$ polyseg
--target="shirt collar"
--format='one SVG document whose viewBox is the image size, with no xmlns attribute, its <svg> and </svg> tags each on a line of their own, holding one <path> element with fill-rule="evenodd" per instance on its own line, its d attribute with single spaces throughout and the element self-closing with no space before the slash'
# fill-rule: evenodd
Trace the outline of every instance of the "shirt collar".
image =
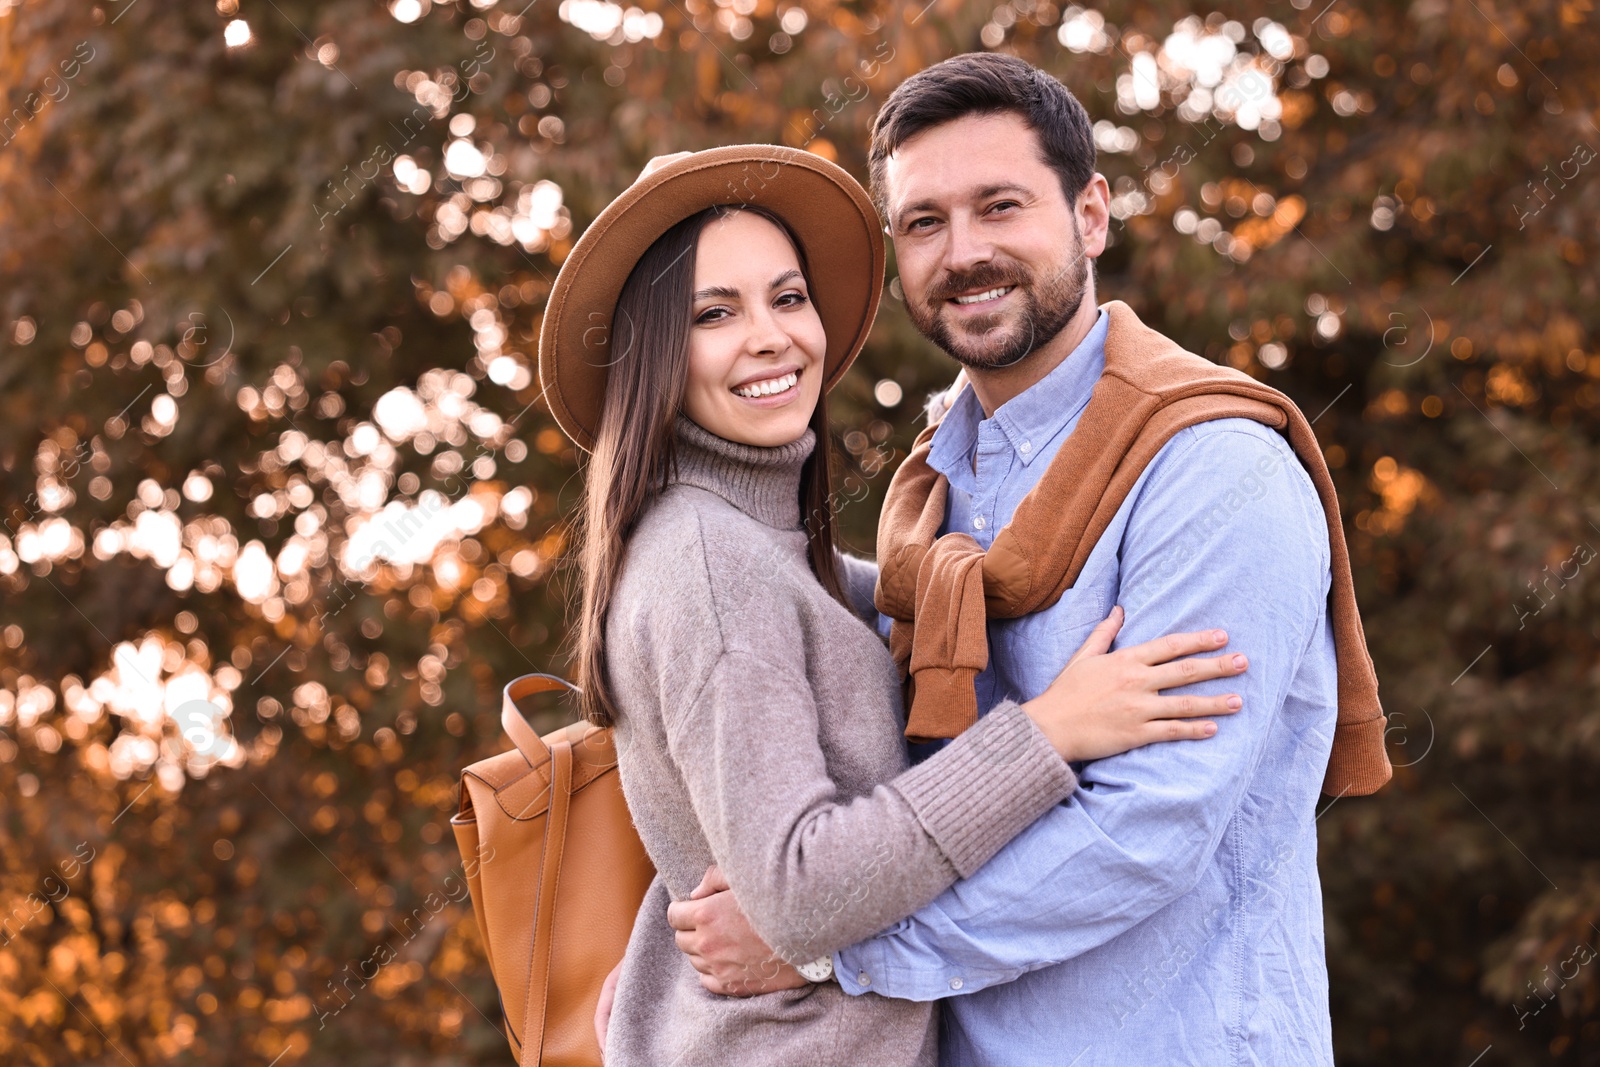
<svg viewBox="0 0 1600 1067">
<path fill-rule="evenodd" d="M 1094 325 L 1074 350 L 1042 379 L 999 407 L 991 418 L 985 421 L 980 403 L 970 385 L 964 387 L 932 435 L 928 464 L 956 485 L 969 480 L 971 456 L 976 445 L 981 424 L 990 423 L 997 427 L 1026 467 L 1065 426 L 1077 418 L 1087 404 L 1105 365 L 1104 347 L 1109 325 L 1108 313 L 1102 307 Z"/>
</svg>

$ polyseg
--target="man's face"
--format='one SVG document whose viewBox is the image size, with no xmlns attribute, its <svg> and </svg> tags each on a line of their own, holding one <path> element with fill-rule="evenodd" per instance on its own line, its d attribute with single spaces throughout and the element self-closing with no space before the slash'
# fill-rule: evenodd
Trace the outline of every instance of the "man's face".
<svg viewBox="0 0 1600 1067">
<path fill-rule="evenodd" d="M 1054 338 L 1079 310 L 1089 289 L 1089 261 L 1105 248 L 1105 215 L 1068 201 L 1055 171 L 1045 163 L 1037 136 L 1015 112 L 961 118 L 924 131 L 902 144 L 886 161 L 884 176 L 888 219 L 908 311 L 917 329 L 962 364 L 987 370 L 1012 365 Z M 1098 175 L 1079 200 L 1095 199 L 1104 187 Z"/>
</svg>

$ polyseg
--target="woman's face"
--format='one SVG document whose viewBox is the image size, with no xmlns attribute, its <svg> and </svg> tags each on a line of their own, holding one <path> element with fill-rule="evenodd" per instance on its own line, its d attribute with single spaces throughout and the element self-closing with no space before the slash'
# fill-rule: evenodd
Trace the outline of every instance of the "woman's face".
<svg viewBox="0 0 1600 1067">
<path fill-rule="evenodd" d="M 826 339 L 789 238 L 769 220 L 749 212 L 735 211 L 708 224 L 698 239 L 693 287 L 687 385 L 683 403 L 684 414 L 707 430 L 730 441 L 769 447 L 789 443 L 803 435 L 819 400 L 824 370 Z"/>
</svg>

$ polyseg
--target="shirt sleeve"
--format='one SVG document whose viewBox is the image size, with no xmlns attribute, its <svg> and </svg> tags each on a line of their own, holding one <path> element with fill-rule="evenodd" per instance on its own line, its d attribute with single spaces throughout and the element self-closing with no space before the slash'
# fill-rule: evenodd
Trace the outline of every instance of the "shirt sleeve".
<svg viewBox="0 0 1600 1067">
<path fill-rule="evenodd" d="M 875 592 L 879 571 L 876 562 L 845 553 L 838 553 L 841 561 L 841 572 L 845 577 L 847 592 L 856 611 L 885 641 L 889 639 L 893 620 L 878 610 L 875 603 Z"/>
<path fill-rule="evenodd" d="M 1133 504 L 1122 540 L 1119 600 L 1127 615 L 1116 646 L 1134 645 L 1165 634 L 1221 627 L 1229 633 L 1228 649 L 1251 657 L 1247 674 L 1169 690 L 1167 694 L 1240 692 L 1243 703 L 1239 713 L 1218 718 L 1218 733 L 1208 740 L 1158 743 L 1085 765 L 1079 791 L 1017 836 L 981 869 L 881 935 L 838 951 L 835 970 L 845 991 L 920 1000 L 970 993 L 1072 958 L 1114 939 L 1193 888 L 1210 861 L 1255 772 L 1263 747 L 1324 612 L 1329 584 L 1327 526 L 1308 477 L 1286 444 L 1269 431 L 1225 429 L 1221 422 L 1182 432 L 1154 460 Z M 1074 649 L 1056 649 L 1063 665 Z"/>
<path fill-rule="evenodd" d="M 976 871 L 1001 845 L 1073 790 L 1076 776 L 1017 703 L 1007 703 L 939 754 L 861 796 L 842 797 L 829 774 L 819 734 L 819 717 L 803 651 L 806 644 L 796 609 L 767 574 L 740 574 L 726 579 L 760 584 L 731 590 L 740 603 L 735 620 L 724 613 L 709 628 L 724 644 L 698 691 L 665 695 L 667 743 L 708 844 L 752 926 L 782 959 L 805 963 L 870 934 L 929 902 L 959 876 Z"/>
<path fill-rule="evenodd" d="M 854 612 L 870 625 L 877 629 L 879 614 L 875 605 L 875 589 L 878 577 L 878 566 L 874 561 L 836 550 L 835 554 L 839 562 L 839 572 Z"/>
</svg>

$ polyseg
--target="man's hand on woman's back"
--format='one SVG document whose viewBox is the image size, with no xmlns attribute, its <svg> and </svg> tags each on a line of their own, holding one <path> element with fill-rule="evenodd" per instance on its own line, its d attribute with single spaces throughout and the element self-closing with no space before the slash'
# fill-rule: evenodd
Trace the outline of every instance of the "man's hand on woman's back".
<svg viewBox="0 0 1600 1067">
<path fill-rule="evenodd" d="M 777 957 L 750 925 L 718 866 L 711 866 L 688 900 L 672 903 L 668 908 L 668 921 L 676 932 L 676 944 L 699 973 L 702 987 L 720 995 L 747 996 L 802 987 L 809 983 L 795 968 Z"/>
</svg>

